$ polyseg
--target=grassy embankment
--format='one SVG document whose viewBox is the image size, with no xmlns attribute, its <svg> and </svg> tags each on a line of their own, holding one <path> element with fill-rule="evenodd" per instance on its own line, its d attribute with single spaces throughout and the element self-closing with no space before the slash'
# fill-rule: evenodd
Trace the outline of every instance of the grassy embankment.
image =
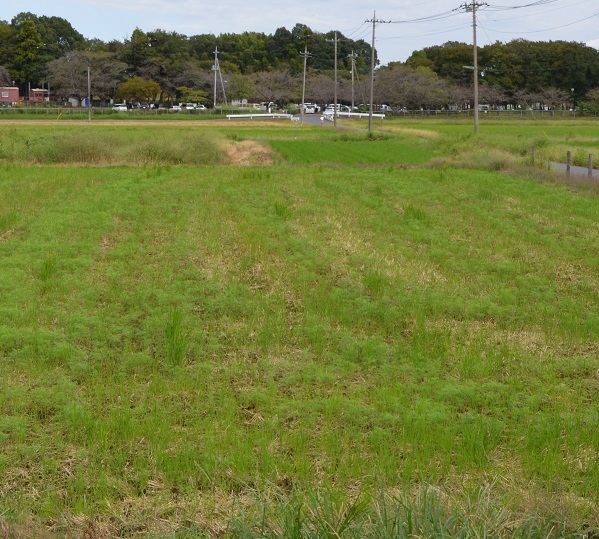
<svg viewBox="0 0 599 539">
<path fill-rule="evenodd" d="M 289 537 L 562 537 L 598 533 L 599 452 L 599 202 L 595 190 L 525 178 L 528 147 L 544 133 L 547 156 L 564 136 L 560 126 L 497 127 L 475 141 L 465 126 L 411 123 L 412 132 L 399 123 L 385 124 L 392 133 L 370 138 L 363 134 L 295 126 L 215 128 L 78 126 L 6 126 L 0 133 L 0 531 L 9 537 L 33 535 L 191 537 L 210 535 Z M 252 139 L 277 151 L 270 167 L 227 167 L 224 148 Z"/>
</svg>

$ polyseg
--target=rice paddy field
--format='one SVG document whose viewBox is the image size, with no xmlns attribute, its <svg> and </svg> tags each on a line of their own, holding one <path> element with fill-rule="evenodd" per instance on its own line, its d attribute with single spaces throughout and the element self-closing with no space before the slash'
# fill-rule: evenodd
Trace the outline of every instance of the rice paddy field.
<svg viewBox="0 0 599 539">
<path fill-rule="evenodd" d="M 0 538 L 224 537 L 265 538 L 598 538 L 599 532 L 599 189 L 596 181 L 566 181 L 546 165 L 572 151 L 575 162 L 584 166 L 589 153 L 599 154 L 599 124 L 591 121 L 483 122 L 477 137 L 469 124 L 401 119 L 378 124 L 372 134 L 358 121 L 336 129 L 294 123 L 0 121 Z"/>
</svg>

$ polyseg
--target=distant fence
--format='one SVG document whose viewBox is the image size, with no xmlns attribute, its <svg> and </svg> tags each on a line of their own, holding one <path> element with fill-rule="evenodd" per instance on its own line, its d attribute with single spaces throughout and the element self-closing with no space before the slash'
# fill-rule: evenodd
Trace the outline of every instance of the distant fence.
<svg viewBox="0 0 599 539">
<path fill-rule="evenodd" d="M 567 118 L 590 117 L 595 117 L 599 116 L 598 112 L 590 112 L 563 110 L 490 110 L 486 111 L 479 111 L 479 118 L 492 117 L 503 117 L 508 118 L 512 117 L 519 118 L 532 118 L 536 119 L 543 118 Z M 404 116 L 439 117 L 471 117 L 475 114 L 473 110 L 408 110 L 404 111 L 394 111 L 386 114 L 389 116 L 396 117 Z"/>
<path fill-rule="evenodd" d="M 491 110 L 487 111 L 479 111 L 479 118 L 512 118 L 545 119 L 556 118 L 569 119 L 584 117 L 598 117 L 599 113 L 593 112 L 562 110 Z M 170 110 L 166 108 L 140 109 L 130 109 L 126 112 L 113 111 L 111 107 L 92 107 L 93 116 L 111 115 L 122 116 L 126 115 L 141 116 L 172 115 L 201 115 L 216 112 L 213 110 Z M 43 107 L 34 106 L 30 107 L 0 107 L 0 116 L 27 114 L 52 115 L 87 114 L 87 107 Z M 384 116 L 388 118 L 395 117 L 470 118 L 474 115 L 474 110 L 403 110 L 386 112 Z M 217 106 L 216 113 L 225 114 L 227 110 Z M 351 113 L 353 117 L 361 114 L 370 115 L 366 110 L 358 113 Z M 383 114 L 376 111 L 375 118 Z M 339 112 L 338 117 L 347 115 Z M 257 110 L 256 115 L 261 113 Z"/>
</svg>

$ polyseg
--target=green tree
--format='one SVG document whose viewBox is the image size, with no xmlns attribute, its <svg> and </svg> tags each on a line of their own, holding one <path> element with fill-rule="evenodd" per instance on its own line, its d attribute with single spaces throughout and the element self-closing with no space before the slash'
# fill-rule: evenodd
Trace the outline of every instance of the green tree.
<svg viewBox="0 0 599 539">
<path fill-rule="evenodd" d="M 148 80 L 137 76 L 129 79 L 119 85 L 117 95 L 122 98 L 129 101 L 154 101 L 160 94 L 161 90 L 159 84 L 152 80 Z"/>
<path fill-rule="evenodd" d="M 424 67 L 434 70 L 435 66 L 434 62 L 428 58 L 424 51 L 414 51 L 410 57 L 405 62 L 408 67 L 415 69 L 419 67 Z M 388 64 L 391 66 L 392 63 Z"/>
<path fill-rule="evenodd" d="M 233 100 L 249 99 L 254 94 L 254 83 L 246 76 L 239 74 L 233 74 L 230 78 L 227 91 L 228 97 Z"/>
<path fill-rule="evenodd" d="M 303 60 L 295 46 L 292 33 L 284 27 L 277 29 L 273 35 L 269 37 L 267 44 L 268 64 L 274 68 L 282 68 L 287 67 L 293 71 L 300 71 L 303 67 Z"/>
<path fill-rule="evenodd" d="M 12 67 L 14 56 L 14 52 L 15 32 L 14 28 L 5 21 L 0 21 L 0 64 L 10 70 Z"/>
<path fill-rule="evenodd" d="M 464 66 L 472 66 L 473 62 L 473 50 L 472 46 L 465 43 L 457 42 L 447 42 L 443 45 L 424 48 L 425 57 L 429 59 L 434 64 L 433 71 L 439 76 L 449 79 L 457 84 L 463 84 L 471 82 L 472 78 L 472 71 L 464 68 Z M 413 59 L 415 64 L 417 61 L 417 57 L 414 52 L 411 57 L 405 63 L 410 65 Z"/>
<path fill-rule="evenodd" d="M 193 57 L 202 62 L 213 62 L 215 49 L 218 45 L 217 38 L 211 34 L 203 34 L 190 37 L 189 40 L 190 51 Z"/>
<path fill-rule="evenodd" d="M 146 33 L 145 33 L 137 27 L 133 32 L 131 38 L 125 41 L 121 58 L 134 70 L 138 69 L 148 61 L 151 52 L 150 49 L 150 40 Z"/>
<path fill-rule="evenodd" d="M 208 100 L 208 92 L 203 89 L 198 89 L 190 88 L 185 86 L 181 86 L 176 88 L 175 96 L 182 102 L 186 102 L 199 103 L 205 104 Z"/>
<path fill-rule="evenodd" d="M 12 80 L 10 76 L 10 74 L 6 68 L 0 65 L 0 86 L 11 86 L 12 84 Z"/>
<path fill-rule="evenodd" d="M 39 65 L 40 50 L 43 46 L 43 42 L 39 33 L 36 28 L 35 23 L 31 20 L 25 20 L 17 27 L 14 41 L 13 56 L 11 71 L 12 78 L 20 84 L 32 83 L 37 83 L 40 72 Z"/>
</svg>

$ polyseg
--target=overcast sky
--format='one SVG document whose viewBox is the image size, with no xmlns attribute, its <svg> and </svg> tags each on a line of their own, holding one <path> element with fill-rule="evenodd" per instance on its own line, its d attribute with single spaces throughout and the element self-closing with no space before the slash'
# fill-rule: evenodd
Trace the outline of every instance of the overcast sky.
<svg viewBox="0 0 599 539">
<path fill-rule="evenodd" d="M 405 61 L 413 51 L 451 41 L 473 43 L 472 14 L 460 9 L 465 0 L 436 0 L 369 1 L 343 0 L 316 1 L 264 0 L 257 2 L 242 0 L 228 0 L 212 2 L 193 0 L 29 0 L 25 2 L 1 2 L 0 19 L 10 22 L 17 13 L 28 11 L 36 15 L 57 16 L 65 19 L 86 38 L 98 38 L 104 41 L 128 39 L 136 27 L 146 32 L 158 29 L 180 33 L 185 35 L 235 33 L 250 31 L 272 34 L 281 26 L 291 30 L 296 23 L 301 23 L 318 32 L 337 30 L 353 40 L 363 39 L 370 44 L 372 37 L 372 20 L 376 11 L 376 19 L 384 22 L 376 25 L 376 48 L 382 65 L 392 61 Z M 533 41 L 563 40 L 581 42 L 599 49 L 599 6 L 596 0 L 488 0 L 486 5 L 477 9 L 477 41 L 479 46 L 521 38 Z"/>
</svg>

